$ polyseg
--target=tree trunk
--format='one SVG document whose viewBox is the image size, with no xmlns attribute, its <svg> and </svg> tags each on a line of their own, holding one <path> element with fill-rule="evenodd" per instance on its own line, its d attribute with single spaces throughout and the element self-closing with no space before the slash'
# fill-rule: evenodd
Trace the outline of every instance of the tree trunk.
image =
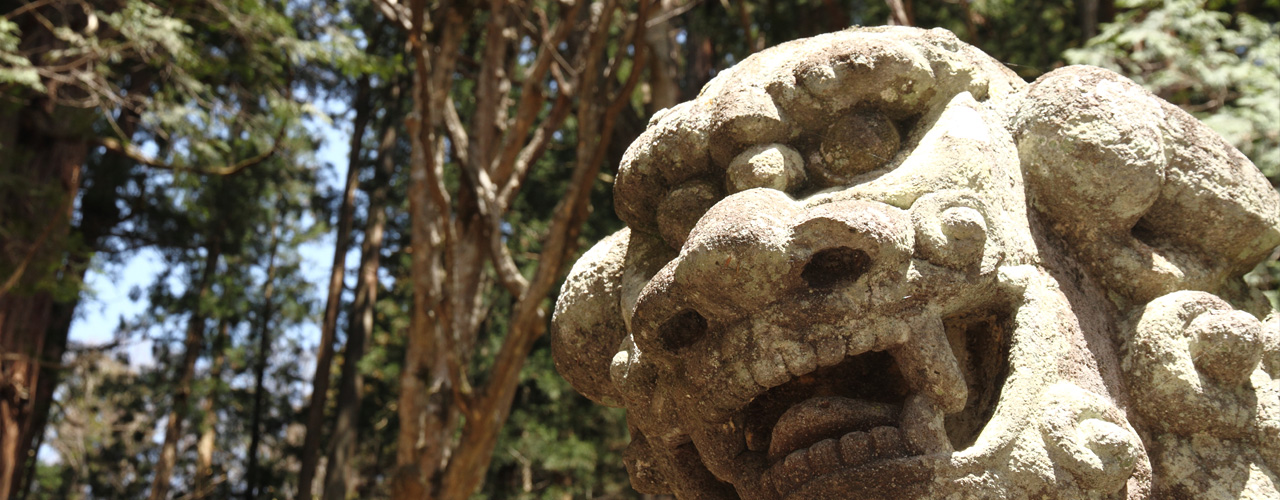
<svg viewBox="0 0 1280 500">
<path fill-rule="evenodd" d="M 460 37 L 458 12 L 446 8 L 429 16 L 438 33 L 426 32 L 426 0 L 410 1 L 411 48 L 415 57 L 413 102 L 416 109 L 408 123 L 413 147 L 409 189 L 414 303 L 400 395 L 400 430 L 392 498 L 462 500 L 473 494 L 485 476 L 499 432 L 508 417 L 524 360 L 547 323 L 544 301 L 577 244 L 578 233 L 589 210 L 589 193 L 603 162 L 616 117 L 625 109 L 643 71 L 631 71 L 624 85 L 615 78 L 626 53 L 603 62 L 619 0 L 606 0 L 577 16 L 586 1 L 575 2 L 554 27 L 543 25 L 543 40 L 524 76 L 515 115 L 487 112 L 497 100 L 493 87 L 478 94 L 469 132 L 464 128 L 448 95 Z M 545 151 L 545 142 L 563 123 L 570 97 L 577 102 L 578 157 L 568 191 L 555 210 L 532 279 L 526 279 L 515 264 L 503 238 L 503 220 L 533 162 Z M 510 327 L 485 386 L 471 390 L 465 369 L 478 334 L 481 299 L 493 289 L 481 271 L 489 260 L 503 288 L 517 300 Z M 640 0 L 638 15 L 627 14 L 616 46 L 633 46 L 635 68 L 648 65 L 644 35 L 651 0 Z M 449 134 L 452 159 L 462 171 L 455 203 L 442 183 L 443 149 L 442 128 Z M 491 46 L 480 63 L 480 75 L 503 75 L 496 68 L 509 63 L 503 50 Z M 554 51 L 563 42 L 572 47 L 571 80 L 552 64 Z M 549 71 L 558 83 L 558 95 L 550 113 L 538 119 L 547 99 L 542 87 Z M 485 31 L 502 34 L 506 16 L 490 16 Z M 490 0 L 488 10 L 495 13 L 512 7 L 501 0 Z M 502 151 L 494 155 L 476 143 L 501 144 Z M 466 417 L 459 436 L 456 425 Z M 570 33 L 581 37 L 567 43 Z"/>
<path fill-rule="evenodd" d="M 214 468 L 213 457 L 216 439 L 217 412 L 219 405 L 217 401 L 220 391 L 218 387 L 221 383 L 222 372 L 225 361 L 225 350 L 231 324 L 230 320 L 224 318 L 219 322 L 218 333 L 213 343 L 212 352 L 213 358 L 211 363 L 209 377 L 212 384 L 209 392 L 202 405 L 203 416 L 201 436 L 197 445 L 197 467 L 196 486 L 193 495 L 194 499 L 203 499 L 211 497 L 214 487 Z"/>
<path fill-rule="evenodd" d="M 1082 45 L 1097 34 L 1099 25 L 1100 5 L 1100 0 L 1081 0 L 1079 7 L 1081 34 L 1082 35 L 1081 42 Z"/>
<path fill-rule="evenodd" d="M 649 47 L 650 58 L 648 86 L 650 99 L 646 106 L 646 114 L 650 116 L 660 110 L 673 107 L 683 101 L 676 79 L 677 73 L 677 66 L 671 33 L 672 29 L 670 21 L 666 20 L 646 30 L 645 40 Z M 662 0 L 663 10 L 673 9 L 677 4 L 672 0 Z"/>
<path fill-rule="evenodd" d="M 171 484 L 171 478 L 177 457 L 177 443 L 181 436 L 183 423 L 187 415 L 192 383 L 194 379 L 195 365 L 204 344 L 204 327 L 206 311 L 202 308 L 204 297 L 208 294 L 220 254 L 220 244 L 215 242 L 206 249 L 207 253 L 204 266 L 193 302 L 193 310 L 190 316 L 184 346 L 185 351 L 173 391 L 173 400 L 169 414 L 163 443 L 159 459 L 155 466 L 155 473 L 149 498 L 151 500 L 162 500 L 167 497 Z"/>
<path fill-rule="evenodd" d="M 116 196 L 95 196 L 99 193 L 115 193 L 118 186 L 99 181 L 82 193 L 76 185 L 70 199 L 81 195 L 78 226 L 73 229 L 84 246 L 83 252 L 49 248 L 45 253 L 51 255 L 65 255 L 65 262 L 59 271 L 63 274 L 59 281 L 61 286 L 79 286 L 83 283 L 93 255 L 99 248 L 101 239 L 120 223 L 118 209 L 115 205 Z M 20 498 L 30 491 L 36 464 L 36 454 L 46 426 L 55 391 L 62 375 L 61 367 L 47 363 L 41 370 L 32 401 L 32 415 L 19 443 L 19 456 L 26 456 L 27 465 L 13 478 L 13 490 Z M 42 359 L 55 363 L 60 361 L 65 351 L 70 327 L 80 300 L 80 293 L 74 293 L 68 298 L 54 301 L 43 348 Z M 120 111 L 117 121 L 121 140 L 130 140 L 140 126 L 141 116 L 138 109 L 126 108 Z M 134 167 L 133 161 L 117 156 L 102 156 L 97 163 L 90 162 L 86 169 L 93 169 L 89 173 L 122 171 Z M 138 71 L 130 75 L 128 93 L 135 94 L 147 91 L 154 81 L 154 73 Z M 68 160 L 78 156 L 82 162 L 87 155 L 88 144 L 59 139 L 58 149 L 66 148 L 72 155 Z M 9 146 L 0 145 L 0 151 Z"/>
<path fill-rule="evenodd" d="M 335 248 L 320 342 L 318 350 L 312 393 L 307 410 L 306 432 L 302 449 L 298 485 L 298 500 L 311 500 L 315 474 L 320 455 L 319 448 L 330 381 L 330 376 L 338 314 L 345 271 L 347 250 L 349 245 L 355 192 L 358 184 L 358 170 L 363 136 L 367 125 L 369 113 L 369 80 L 366 76 L 359 79 L 353 103 L 355 114 L 348 163 L 348 170 L 342 205 L 340 209 Z"/>
<path fill-rule="evenodd" d="M 40 318 L 47 317 L 52 300 L 48 293 L 31 296 L 11 296 L 0 299 L 0 352 L 3 356 L 0 368 L 0 499 L 7 499 L 20 471 L 21 466 L 26 463 L 28 450 L 24 450 L 20 443 L 24 430 L 31 422 L 33 401 L 31 396 L 39 380 L 42 359 L 44 334 Z"/>
<path fill-rule="evenodd" d="M 914 19 L 911 0 L 885 0 L 890 9 L 890 18 L 888 24 L 892 25 L 909 26 L 914 26 Z"/>
<path fill-rule="evenodd" d="M 261 440 L 261 424 L 265 391 L 265 370 L 270 356 L 272 343 L 270 326 L 273 313 L 274 284 L 276 272 L 276 260 L 279 244 L 279 237 L 277 232 L 278 214 L 273 217 L 270 229 L 271 235 L 267 274 L 264 282 L 262 311 L 259 319 L 258 350 L 254 371 L 255 377 L 255 385 L 251 423 L 251 439 L 247 450 L 248 462 L 246 469 L 247 481 L 245 493 L 247 499 L 257 498 L 259 477 L 258 456 Z"/>
<path fill-rule="evenodd" d="M 379 149 L 381 166 L 374 180 L 374 188 L 369 197 L 368 217 L 362 247 L 362 254 L 349 330 L 343 353 L 343 366 L 337 403 L 337 417 L 332 434 L 323 500 L 342 500 L 349 497 L 358 481 L 351 462 L 356 453 L 361 403 L 363 394 L 362 377 L 359 366 L 364 354 L 366 341 L 373 331 L 374 313 L 379 285 L 377 273 L 380 266 L 380 257 L 384 236 L 384 227 L 387 219 L 385 207 L 391 172 L 394 166 L 390 150 L 394 142 L 394 125 L 388 125 Z"/>
<path fill-rule="evenodd" d="M 392 483 L 392 498 L 396 500 L 415 500 L 435 497 L 435 477 L 450 446 L 450 436 L 457 414 L 452 405 L 454 385 L 449 372 L 448 343 L 445 326 L 451 317 L 447 312 L 442 261 L 449 245 L 448 211 L 450 205 L 440 177 L 442 139 L 437 132 L 443 121 L 439 111 L 443 109 L 464 23 L 461 15 L 450 6 L 432 20 L 443 32 L 435 44 L 427 37 L 426 0 L 410 0 L 411 29 L 409 39 L 414 59 L 412 92 L 413 110 L 407 124 L 412 148 L 408 190 L 411 224 L 411 276 L 413 300 L 405 363 L 402 370 L 398 408 L 400 427 L 397 438 L 397 468 Z"/>
<path fill-rule="evenodd" d="M 65 254 L 67 236 L 82 167 L 88 151 L 87 141 L 80 139 L 70 139 L 58 132 L 50 133 L 49 121 L 54 119 L 37 104 L 30 104 L 13 112 L 0 109 L 0 151 L 5 151 L 0 160 L 0 177 L 23 180 L 22 184 L 0 187 L 0 257 L 0 500 L 6 500 L 22 482 L 22 466 L 35 456 L 31 446 L 45 407 L 53 393 L 42 381 L 42 371 L 47 376 L 50 365 L 59 364 L 64 340 L 48 340 L 47 333 L 51 329 L 54 295 L 48 284 L 55 280 L 45 270 L 58 268 L 53 264 Z"/>
<path fill-rule="evenodd" d="M 24 499 L 31 489 L 36 468 L 36 456 L 43 438 L 53 400 L 54 391 L 58 387 L 63 371 L 62 367 L 53 363 L 60 362 L 66 349 L 70 325 L 74 318 L 74 312 L 80 301 L 78 293 L 74 297 L 64 302 L 55 300 L 52 306 L 50 325 L 45 337 L 41 359 L 49 361 L 41 367 L 32 403 L 32 413 L 27 427 L 19 444 L 21 451 L 20 456 L 25 456 L 27 464 L 19 470 L 13 481 L 12 497 Z M 89 254 L 76 252 L 68 257 L 68 264 L 62 272 L 74 276 L 75 283 L 83 283 L 83 279 L 88 268 Z"/>
</svg>

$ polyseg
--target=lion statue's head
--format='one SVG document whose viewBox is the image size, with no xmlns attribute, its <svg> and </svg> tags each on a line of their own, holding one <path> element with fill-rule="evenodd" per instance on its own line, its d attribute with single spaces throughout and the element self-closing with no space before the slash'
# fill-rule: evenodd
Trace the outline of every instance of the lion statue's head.
<svg viewBox="0 0 1280 500">
<path fill-rule="evenodd" d="M 573 266 L 556 306 L 551 340 L 557 369 L 578 391 L 600 404 L 626 408 L 632 439 L 624 458 L 635 489 L 687 498 L 1023 498 L 1280 497 L 1280 336 L 1276 314 L 1240 277 L 1280 245 L 1280 195 L 1244 156 L 1196 119 L 1117 74 L 1094 67 L 1061 67 L 1028 85 L 998 62 L 943 30 L 872 27 L 789 42 L 754 55 L 712 79 L 695 100 L 658 113 L 625 154 L 615 184 L 616 210 L 629 227 L 599 242 Z"/>
</svg>

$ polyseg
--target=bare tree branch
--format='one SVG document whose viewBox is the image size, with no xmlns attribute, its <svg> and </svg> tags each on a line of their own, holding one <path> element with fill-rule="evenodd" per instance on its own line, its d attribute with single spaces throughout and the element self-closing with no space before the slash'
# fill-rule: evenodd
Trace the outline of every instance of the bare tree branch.
<svg viewBox="0 0 1280 500">
<path fill-rule="evenodd" d="M 467 177 L 474 189 L 477 200 L 477 208 L 484 222 L 483 232 L 488 242 L 488 249 L 500 281 L 512 296 L 521 297 L 526 291 L 528 284 L 516 265 L 506 245 L 502 240 L 502 209 L 498 203 L 497 189 L 492 182 L 487 171 L 477 163 L 463 162 L 461 170 Z M 446 115 L 450 114 L 451 106 L 447 106 Z M 462 125 L 457 123 L 457 128 Z M 460 148 L 455 146 L 455 151 Z"/>
<path fill-rule="evenodd" d="M 412 26 L 411 19 L 408 7 L 396 0 L 374 0 L 373 2 L 382 15 L 405 31 L 412 31 Z"/>
<path fill-rule="evenodd" d="M 752 32 L 752 25 L 747 4 L 745 0 L 735 0 L 739 23 L 747 42 L 748 51 L 753 53 L 764 48 L 757 46 L 757 34 Z"/>
<path fill-rule="evenodd" d="M 705 0 L 689 0 L 681 6 L 654 17 L 646 22 L 646 28 L 652 28 L 666 22 L 675 17 L 682 15 L 698 5 Z"/>
<path fill-rule="evenodd" d="M 149 157 L 131 144 L 125 144 L 115 138 L 95 138 L 93 142 L 111 152 L 128 158 L 142 165 L 163 170 L 192 172 L 202 175 L 214 175 L 221 176 L 232 175 L 268 159 L 277 152 L 285 131 L 282 127 L 274 138 L 271 147 L 259 154 L 230 165 L 214 167 L 197 168 L 165 163 Z"/>
<path fill-rule="evenodd" d="M 912 26 L 913 22 L 910 10 L 910 0 L 886 0 L 886 2 L 891 12 L 889 25 Z"/>
<path fill-rule="evenodd" d="M 561 93 L 557 98 L 548 116 L 534 133 L 530 140 L 519 153 L 514 164 L 513 174 L 499 194 L 500 208 L 504 211 L 511 206 L 517 196 L 534 160 L 540 157 L 545 151 L 556 130 L 560 128 L 570 111 L 572 99 L 568 94 Z"/>
<path fill-rule="evenodd" d="M 18 283 L 25 272 L 26 268 L 35 258 L 39 251 L 55 229 L 62 226 L 61 222 L 64 218 L 64 212 L 59 211 L 59 214 L 54 221 L 50 221 L 44 228 L 36 239 L 31 245 L 27 252 L 6 281 L 0 285 L 0 299 L 3 299 L 6 294 Z"/>
<path fill-rule="evenodd" d="M 453 145 L 454 158 L 465 167 L 472 164 L 469 151 L 470 145 L 470 139 L 461 120 L 452 97 L 447 97 L 444 109 L 444 118 L 446 130 Z"/>
<path fill-rule="evenodd" d="M 39 8 L 51 2 L 53 0 L 37 0 L 23 5 L 15 9 L 4 15 L 5 19 L 12 19 L 28 11 Z"/>
<path fill-rule="evenodd" d="M 573 32 L 573 21 L 584 2 L 575 2 L 559 23 L 550 39 L 543 40 L 538 53 L 522 84 L 520 100 L 514 122 L 509 128 L 503 142 L 502 154 L 496 158 L 497 164 L 489 168 L 497 185 L 506 185 L 511 178 L 515 160 L 535 119 L 544 101 L 542 89 L 544 79 L 551 68 L 554 53 L 558 51 L 557 46 Z M 566 88 L 558 92 L 566 92 Z"/>
<path fill-rule="evenodd" d="M 505 36 L 507 24 L 506 0 L 488 0 L 489 17 L 484 34 L 485 43 L 480 64 L 480 75 L 476 78 L 475 107 L 471 122 L 471 156 L 480 168 L 494 172 L 490 160 L 501 129 L 506 127 L 506 108 L 501 105 L 507 96 L 510 84 L 506 71 L 508 43 Z M 525 77 L 524 88 L 540 89 L 541 85 L 540 78 L 532 74 Z M 540 104 L 542 96 L 529 96 L 522 99 L 522 103 L 533 98 Z"/>
</svg>

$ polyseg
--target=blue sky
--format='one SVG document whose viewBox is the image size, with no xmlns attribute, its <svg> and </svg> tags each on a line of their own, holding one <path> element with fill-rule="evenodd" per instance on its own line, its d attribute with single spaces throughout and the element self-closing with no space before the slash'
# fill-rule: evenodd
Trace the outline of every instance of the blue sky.
<svg viewBox="0 0 1280 500">
<path fill-rule="evenodd" d="M 69 333 L 71 343 L 84 346 L 100 345 L 112 341 L 122 319 L 128 320 L 135 317 L 146 308 L 145 295 L 137 301 L 129 299 L 129 292 L 134 286 L 146 290 L 164 265 L 159 255 L 151 250 L 145 249 L 136 253 L 121 265 L 102 266 L 99 262 L 87 273 L 86 284 L 89 291 L 81 302 Z M 320 163 L 334 166 L 326 175 L 320 175 L 320 190 L 340 189 L 347 172 L 347 160 L 351 130 L 350 122 L 345 114 L 329 124 L 321 120 L 309 120 L 308 129 L 324 138 L 316 157 Z M 322 304 L 324 291 L 327 286 L 333 258 L 334 235 L 330 233 L 298 248 L 303 260 L 302 272 L 313 284 L 317 302 Z M 143 366 L 153 364 L 150 341 L 143 341 L 123 345 L 129 355 L 131 364 Z M 300 335 L 306 345 L 313 347 L 318 341 L 319 333 L 318 316 L 291 335 Z M 342 104 L 329 101 L 324 104 L 325 111 L 333 115 L 346 112 Z M 351 270 L 356 264 L 358 245 L 353 247 L 347 259 L 347 268 Z M 169 285 L 180 292 L 182 284 L 176 281 Z M 313 369 L 307 369 L 302 373 L 310 373 Z M 310 359 L 298 361 L 309 363 Z"/>
<path fill-rule="evenodd" d="M 96 261 L 85 277 L 87 290 L 77 310 L 69 332 L 69 340 L 72 345 L 95 346 L 113 341 L 122 321 L 134 318 L 146 309 L 145 294 L 136 301 L 129 297 L 130 290 L 136 287 L 145 290 L 155 279 L 164 264 L 158 253 L 148 248 L 135 253 L 120 265 L 104 265 Z M 342 103 L 325 102 L 325 111 L 332 116 L 343 114 L 332 122 L 311 119 L 307 125 L 310 130 L 324 138 L 316 156 L 320 164 L 333 166 L 320 176 L 320 190 L 340 189 L 346 175 L 351 126 Z M 316 302 L 321 304 L 331 270 L 335 235 L 330 233 L 298 248 L 303 260 L 302 272 L 314 285 L 313 292 Z M 137 340 L 120 346 L 129 356 L 129 363 L 136 368 L 154 364 L 151 341 Z M 309 352 L 314 352 L 319 336 L 319 311 L 312 319 L 287 334 L 294 338 L 300 338 Z M 61 459 L 49 444 L 45 443 L 38 451 L 39 460 L 55 464 Z M 314 373 L 314 357 L 297 360 L 302 374 Z M 348 271 L 358 264 L 358 245 L 354 245 L 346 260 Z M 175 279 L 169 286 L 180 292 L 183 285 Z M 163 437 L 160 432 L 152 436 L 158 444 Z M 163 425 L 163 418 L 156 424 Z"/>
</svg>

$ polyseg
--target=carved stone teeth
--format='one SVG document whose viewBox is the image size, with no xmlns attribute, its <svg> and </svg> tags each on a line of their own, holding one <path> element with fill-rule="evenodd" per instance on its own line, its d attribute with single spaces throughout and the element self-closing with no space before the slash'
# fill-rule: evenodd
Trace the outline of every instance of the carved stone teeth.
<svg viewBox="0 0 1280 500">
<path fill-rule="evenodd" d="M 837 471 L 844 466 L 841 454 L 839 441 L 835 439 L 826 439 L 806 449 L 796 451 L 788 455 L 784 460 L 765 471 L 760 482 L 761 488 L 769 488 L 770 492 L 784 496 L 804 482 L 818 475 Z"/>
<path fill-rule="evenodd" d="M 903 439 L 909 452 L 916 455 L 946 453 L 954 451 L 945 428 L 945 415 L 936 403 L 930 398 L 922 394 L 911 394 L 905 401 L 899 423 Z"/>
<path fill-rule="evenodd" d="M 901 374 L 910 388 L 917 393 L 926 395 L 940 407 L 943 412 L 953 413 L 962 410 L 967 400 L 968 388 L 948 340 L 940 318 L 923 318 L 913 326 L 911 334 L 907 341 L 889 352 L 898 364 Z"/>
<path fill-rule="evenodd" d="M 812 465 L 809 459 L 809 449 L 801 449 L 791 453 L 779 464 L 774 467 L 773 479 L 779 493 L 784 494 L 794 489 L 810 477 L 812 470 Z"/>
<path fill-rule="evenodd" d="M 729 410 L 735 410 L 748 403 L 762 391 L 763 387 L 757 383 L 745 360 L 735 360 L 727 367 L 727 372 L 731 374 L 732 382 L 728 386 L 727 391 L 729 398 L 722 409 Z"/>
<path fill-rule="evenodd" d="M 847 466 L 856 466 L 864 464 L 874 459 L 874 447 L 870 436 L 867 432 L 849 432 L 840 438 L 840 450 L 843 462 Z"/>
<path fill-rule="evenodd" d="M 818 367 L 826 367 L 833 366 L 841 362 L 845 356 L 845 343 L 842 339 L 835 337 L 825 337 L 815 341 L 815 348 Z"/>
<path fill-rule="evenodd" d="M 813 372 L 817 367 L 817 360 L 814 348 L 806 343 L 791 341 L 779 341 L 775 347 L 778 353 L 782 358 L 791 376 L 798 377 Z"/>
<path fill-rule="evenodd" d="M 756 357 L 750 364 L 750 371 L 755 382 L 762 387 L 771 388 L 787 382 L 791 377 L 781 356 L 777 351 L 762 349 L 756 352 Z"/>
<path fill-rule="evenodd" d="M 903 441 L 901 431 L 895 427 L 882 426 L 873 428 L 868 432 L 875 450 L 875 455 L 877 459 L 896 458 L 907 456 L 907 450 Z"/>
<path fill-rule="evenodd" d="M 897 427 L 879 428 L 876 442 L 869 433 L 851 433 L 822 447 L 840 451 L 832 458 L 853 460 L 847 464 L 857 465 L 876 457 L 932 454 L 952 451 L 944 426 L 943 404 L 956 401 L 938 401 L 940 394 L 950 393 L 963 404 L 964 389 L 963 380 L 953 356 L 940 328 L 913 328 L 900 320 L 858 327 L 859 332 L 879 332 L 874 335 L 859 334 L 825 337 L 807 342 L 757 337 L 753 339 L 748 360 L 735 359 L 722 368 L 732 374 L 732 380 L 720 391 L 707 395 L 706 420 L 717 422 L 726 420 L 765 391 L 822 367 L 837 364 L 850 356 L 884 350 L 894 357 L 913 392 L 903 404 L 903 412 Z M 914 351 L 927 346 L 935 352 L 925 357 L 905 351 Z M 955 390 L 946 388 L 948 380 L 961 383 L 958 398 Z M 941 327 L 917 320 L 911 323 Z M 848 342 L 847 349 L 834 348 Z M 817 444 L 808 447 L 812 451 Z"/>
<path fill-rule="evenodd" d="M 856 468 L 878 460 L 902 458 L 909 455 L 899 429 L 889 426 L 879 426 L 865 432 L 861 431 L 850 432 L 838 439 L 825 439 L 807 448 L 793 451 L 762 474 L 761 486 L 771 487 L 780 495 L 785 496 L 805 482 L 821 475 L 836 472 L 844 468 Z"/>
<path fill-rule="evenodd" d="M 855 356 L 872 350 L 879 343 L 874 335 L 860 334 L 860 332 L 856 332 L 848 336 L 846 350 L 847 356 Z"/>
<path fill-rule="evenodd" d="M 844 464 L 841 458 L 839 441 L 836 439 L 826 439 L 814 444 L 809 447 L 809 458 L 815 471 L 835 471 Z"/>
<path fill-rule="evenodd" d="M 845 329 L 845 356 L 855 356 L 872 351 L 884 351 L 903 344 L 908 338 L 911 330 L 904 322 L 897 320 L 860 320 Z"/>
<path fill-rule="evenodd" d="M 774 498 L 778 497 L 780 493 L 773 478 L 774 474 L 773 469 L 767 469 L 760 477 L 758 484 L 759 492 L 758 492 L 761 498 Z M 746 495 L 741 495 L 741 488 L 739 491 L 741 496 L 748 498 Z"/>
</svg>

